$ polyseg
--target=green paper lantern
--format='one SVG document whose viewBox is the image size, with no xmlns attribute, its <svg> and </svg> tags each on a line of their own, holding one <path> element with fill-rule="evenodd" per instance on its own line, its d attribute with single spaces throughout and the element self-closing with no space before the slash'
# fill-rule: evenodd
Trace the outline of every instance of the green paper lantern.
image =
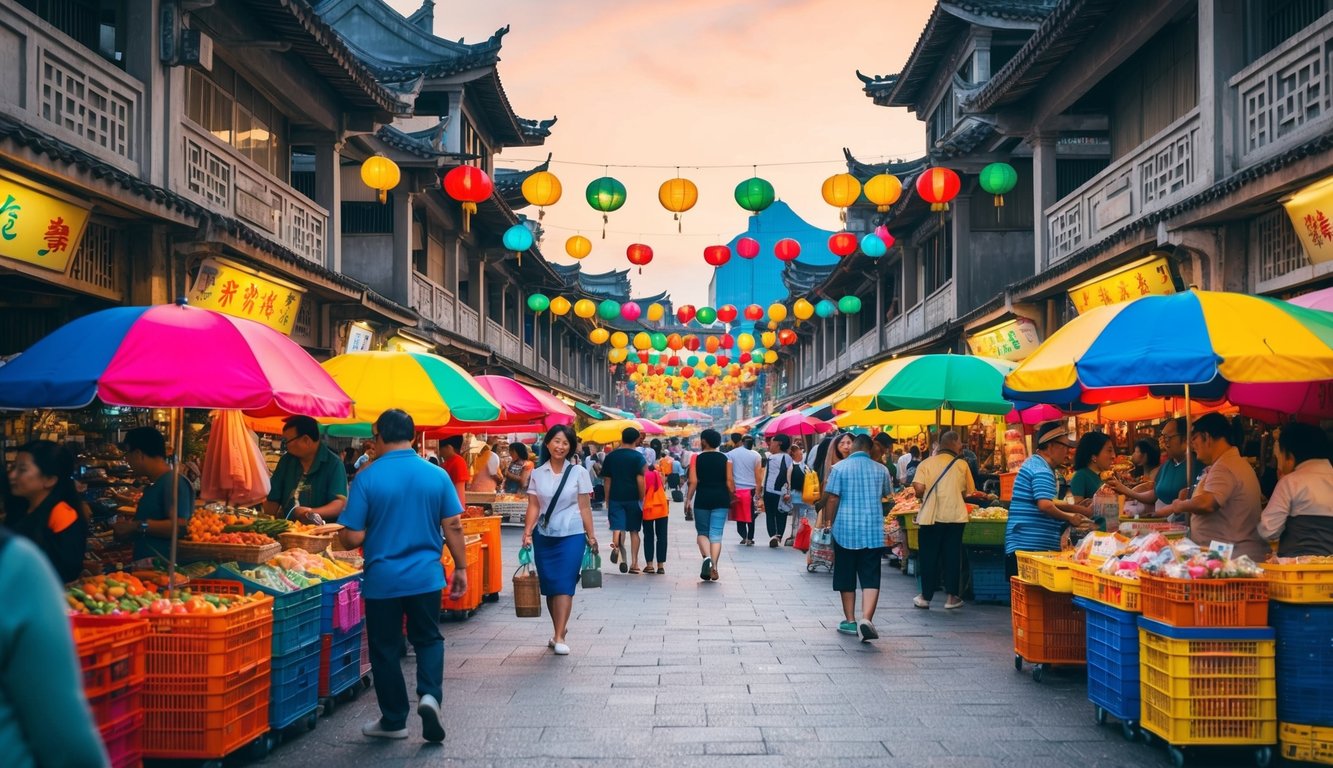
<svg viewBox="0 0 1333 768">
<path fill-rule="evenodd" d="M 595 210 L 605 213 L 616 211 L 625 204 L 627 192 L 625 186 L 617 179 L 608 176 L 593 180 L 586 189 L 586 198 L 589 205 Z"/>
<path fill-rule="evenodd" d="M 844 314 L 852 314 L 859 313 L 862 308 L 862 302 L 860 298 L 854 295 L 849 295 L 841 298 L 837 305 L 838 310 Z"/>
<path fill-rule="evenodd" d="M 766 180 L 758 177 L 752 177 L 738 184 L 734 192 L 735 200 L 739 206 L 755 215 L 769 207 L 775 201 L 775 191 L 773 185 Z"/>
<path fill-rule="evenodd" d="M 708 366 L 712 366 L 717 364 L 717 359 L 715 355 L 709 354 L 704 357 L 704 363 Z"/>
<path fill-rule="evenodd" d="M 818 302 L 815 306 L 815 314 L 823 319 L 834 315 L 836 310 L 834 303 L 826 299 Z"/>
<path fill-rule="evenodd" d="M 598 316 L 605 320 L 613 320 L 620 316 L 620 303 L 608 299 L 603 301 L 598 305 L 597 312 Z"/>
<path fill-rule="evenodd" d="M 527 299 L 527 305 L 530 311 L 536 313 L 540 313 L 547 310 L 550 306 L 550 299 L 542 293 L 531 294 Z"/>
<path fill-rule="evenodd" d="M 667 346 L 667 337 L 664 333 L 656 332 L 651 335 L 651 343 L 654 350 L 661 351 L 665 350 Z"/>
<path fill-rule="evenodd" d="M 717 320 L 717 312 L 713 307 L 705 306 L 698 309 L 695 316 L 697 321 L 703 325 L 710 325 Z"/>
<path fill-rule="evenodd" d="M 1016 185 L 1018 178 L 1016 170 L 1007 163 L 997 162 L 988 165 L 983 168 L 979 176 L 979 183 L 983 190 L 994 196 L 994 206 L 998 208 L 1004 205 L 1004 195 L 1011 191 Z"/>
</svg>

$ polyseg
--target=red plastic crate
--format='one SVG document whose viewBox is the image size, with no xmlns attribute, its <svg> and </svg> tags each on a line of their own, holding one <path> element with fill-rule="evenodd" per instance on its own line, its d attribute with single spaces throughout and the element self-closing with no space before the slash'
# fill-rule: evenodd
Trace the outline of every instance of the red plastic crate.
<svg viewBox="0 0 1333 768">
<path fill-rule="evenodd" d="M 1175 579 L 1144 574 L 1141 578 L 1140 606 L 1145 618 L 1157 620 L 1175 627 L 1259 627 L 1268 625 L 1268 581 L 1264 579 Z"/>
<path fill-rule="evenodd" d="M 72 632 L 83 675 L 83 689 L 89 700 L 109 694 L 123 693 L 126 689 L 143 683 L 146 675 L 145 644 L 150 631 L 149 621 L 135 617 L 105 616 L 89 616 L 80 614 L 71 616 Z"/>
<path fill-rule="evenodd" d="M 1073 605 L 1071 594 L 1053 592 L 1013 577 L 1011 581 L 1011 611 L 1015 653 L 1030 663 L 1073 665 L 1086 664 L 1086 626 L 1084 614 Z"/>
<path fill-rule="evenodd" d="M 137 768 L 142 765 L 143 754 L 141 737 L 145 714 L 139 711 L 101 728 L 100 734 L 109 757 L 111 768 Z"/>
<path fill-rule="evenodd" d="M 268 715 L 270 692 L 270 666 L 265 662 L 246 674 L 234 678 L 234 687 L 225 693 L 213 695 L 183 694 L 149 691 L 144 694 L 145 720 L 143 731 L 144 756 L 154 758 L 207 759 L 224 757 L 264 735 L 269 730 Z"/>
<path fill-rule="evenodd" d="M 320 668 L 319 674 L 318 695 L 322 698 L 336 696 L 349 688 L 353 683 L 361 678 L 361 665 L 365 633 L 363 627 L 358 627 L 350 632 L 321 636 Z"/>
</svg>

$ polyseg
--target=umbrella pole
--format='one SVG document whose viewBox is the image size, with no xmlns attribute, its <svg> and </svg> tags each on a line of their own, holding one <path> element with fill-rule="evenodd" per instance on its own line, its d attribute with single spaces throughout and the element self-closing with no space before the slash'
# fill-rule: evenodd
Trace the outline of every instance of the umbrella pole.
<svg viewBox="0 0 1333 768">
<path fill-rule="evenodd" d="M 176 408 L 174 415 L 172 435 L 175 444 L 174 463 L 171 471 L 172 477 L 170 499 L 170 516 L 172 524 L 171 537 L 169 545 L 168 584 L 168 598 L 175 598 L 175 583 L 174 579 L 177 563 L 177 542 L 179 530 L 179 514 L 178 510 L 180 469 L 181 468 L 184 425 L 183 416 L 183 408 Z"/>
<path fill-rule="evenodd" d="M 1192 457 L 1191 453 L 1192 427 L 1192 422 L 1190 385 L 1186 384 L 1184 388 L 1185 403 L 1186 433 L 1186 479 L 1187 483 L 1186 487 L 1192 496 L 1193 486 Z"/>
</svg>

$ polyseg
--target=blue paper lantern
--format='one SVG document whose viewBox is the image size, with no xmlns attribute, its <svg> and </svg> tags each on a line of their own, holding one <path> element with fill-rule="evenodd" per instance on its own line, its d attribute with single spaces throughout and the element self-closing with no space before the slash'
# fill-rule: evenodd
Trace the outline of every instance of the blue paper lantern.
<svg viewBox="0 0 1333 768">
<path fill-rule="evenodd" d="M 836 306 L 830 301 L 826 299 L 816 303 L 815 310 L 816 315 L 822 318 L 826 318 L 832 316 L 836 311 Z"/>
<path fill-rule="evenodd" d="M 525 225 L 520 223 L 512 226 L 504 232 L 502 240 L 504 247 L 508 250 L 513 251 L 518 255 L 520 262 L 522 253 L 532 248 L 535 242 L 531 230 Z"/>
<path fill-rule="evenodd" d="M 878 258 L 884 256 L 888 251 L 887 245 L 881 237 L 874 233 L 871 233 L 864 236 L 860 242 L 860 249 L 867 257 L 874 258 Z"/>
</svg>

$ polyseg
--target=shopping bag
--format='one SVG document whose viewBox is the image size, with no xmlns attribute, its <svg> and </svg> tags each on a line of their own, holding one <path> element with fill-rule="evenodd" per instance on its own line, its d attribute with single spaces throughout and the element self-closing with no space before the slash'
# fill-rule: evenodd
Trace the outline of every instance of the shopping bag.
<svg viewBox="0 0 1333 768">
<path fill-rule="evenodd" d="M 668 516 L 669 507 L 664 489 L 659 484 L 647 492 L 643 507 L 643 520 L 648 521 L 660 519 Z"/>
<path fill-rule="evenodd" d="M 542 611 L 539 579 L 532 565 L 532 551 L 530 546 L 525 546 L 520 549 L 518 557 L 519 565 L 513 577 L 514 602 L 516 617 L 525 618 L 540 617 Z"/>
<path fill-rule="evenodd" d="M 812 505 L 816 503 L 820 498 L 821 492 L 820 482 L 818 477 L 813 470 L 805 472 L 802 487 L 802 499 L 804 503 Z"/>
<path fill-rule="evenodd" d="M 728 520 L 737 522 L 748 523 L 753 522 L 753 498 L 751 492 L 747 491 L 742 491 L 734 493 L 729 510 Z"/>
<path fill-rule="evenodd" d="M 601 558 L 599 554 L 593 552 L 590 546 L 586 546 L 584 552 L 581 570 L 581 586 L 585 589 L 602 588 Z"/>
<path fill-rule="evenodd" d="M 794 548 L 805 553 L 810 548 L 813 530 L 809 520 L 802 518 L 793 539 L 793 544 Z"/>
</svg>

